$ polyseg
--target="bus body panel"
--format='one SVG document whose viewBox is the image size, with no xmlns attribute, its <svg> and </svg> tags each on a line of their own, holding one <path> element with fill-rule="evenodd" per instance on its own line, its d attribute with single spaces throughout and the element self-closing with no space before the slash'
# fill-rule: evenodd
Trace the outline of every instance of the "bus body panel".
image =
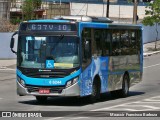
<svg viewBox="0 0 160 120">
<path fill-rule="evenodd" d="M 80 96 L 80 92 L 79 83 L 77 83 L 67 88 L 63 89 L 61 93 L 57 93 L 43 94 L 39 94 L 39 92 L 30 92 L 32 93 L 28 92 L 27 88 L 26 88 L 23 86 L 17 81 L 17 94 L 21 96 L 29 95 L 40 96 Z M 47 88 L 53 88 L 51 86 Z M 44 87 L 40 87 L 38 88 L 42 88 Z"/>
<path fill-rule="evenodd" d="M 101 93 L 107 92 L 108 90 L 107 91 L 108 87 L 107 88 L 108 84 L 108 81 L 107 83 L 108 79 L 108 57 L 99 57 L 95 58 L 92 58 L 91 64 L 81 73 L 80 78 L 80 88 L 81 90 L 80 95 L 83 96 L 90 95 L 92 91 L 93 80 L 94 80 L 96 75 L 98 75 L 100 77 L 101 83 Z"/>
<path fill-rule="evenodd" d="M 86 77 L 81 77 L 81 81 L 83 82 L 79 82 L 82 84 L 80 88 L 81 90 L 81 96 L 90 95 L 92 91 L 93 80 L 97 74 L 100 77 L 101 81 L 101 93 L 111 91 L 122 89 L 122 87 L 123 77 L 126 72 L 128 73 L 130 81 L 130 87 L 138 83 L 142 80 L 143 64 L 143 51 L 142 42 L 141 45 L 141 50 L 140 48 L 141 54 L 129 55 L 109 56 L 107 56 L 107 60 L 104 56 L 106 63 L 101 59 L 103 57 L 97 57 L 96 60 L 92 58 L 92 61 L 90 65 L 83 71 L 82 76 L 84 75 L 85 76 L 86 74 Z M 125 25 L 116 25 L 108 24 L 100 23 L 102 24 L 96 23 L 88 23 L 84 22 L 86 23 L 80 23 L 79 26 L 79 36 L 82 36 L 82 32 L 84 28 L 105 29 L 109 29 L 107 30 L 114 29 L 112 30 L 122 29 L 137 30 L 135 29 L 141 30 L 141 26 L 135 25 L 129 25 L 131 26 Z M 106 64 L 106 66 L 105 68 L 103 65 Z M 92 69 L 95 67 L 96 65 L 96 69 Z M 82 37 L 81 40 L 82 42 Z M 88 77 L 88 81 L 87 79 Z"/>
<path fill-rule="evenodd" d="M 130 87 L 136 84 L 142 80 L 143 64 L 143 50 L 142 43 L 143 45 L 142 38 L 141 39 L 141 49 L 139 54 L 131 55 L 122 55 L 114 56 L 110 55 L 102 56 L 98 56 L 92 55 L 90 62 L 87 67 L 83 68 L 81 64 L 81 68 L 75 72 L 63 78 L 34 78 L 28 77 L 24 74 L 23 74 L 17 69 L 17 93 L 20 95 L 24 95 L 45 96 L 86 96 L 91 94 L 92 92 L 92 88 L 93 82 L 96 76 L 99 76 L 101 84 L 101 93 L 122 89 L 122 83 L 124 74 L 127 72 L 130 78 Z M 141 28 L 140 26 L 136 26 L 130 25 L 129 27 L 126 25 L 115 25 L 104 23 L 83 22 L 79 22 L 77 23 L 78 27 L 77 35 L 80 39 L 80 59 L 81 63 L 83 62 L 82 57 L 82 31 L 86 28 L 90 28 L 110 30 L 111 29 L 115 30 L 119 29 L 135 29 L 139 30 Z M 18 80 L 19 79 L 23 79 L 24 81 L 27 85 L 31 85 L 34 89 L 46 87 L 50 88 L 58 86 L 64 86 L 64 87 L 61 92 L 62 93 L 39 94 L 38 92 L 29 92 L 27 88 L 20 84 Z M 67 88 L 65 88 L 66 84 L 69 80 L 76 78 L 74 77 L 79 77 L 78 82 L 74 84 Z M 70 21 L 65 21 L 57 20 L 53 21 L 51 20 L 47 22 L 53 22 L 59 23 L 68 22 Z M 37 20 L 33 20 L 29 22 L 35 22 L 35 23 L 39 22 L 43 23 L 48 21 L 43 20 L 41 21 Z"/>
<path fill-rule="evenodd" d="M 80 68 L 78 71 L 76 71 L 73 73 L 63 78 L 35 78 L 27 77 L 27 76 L 22 74 L 18 69 L 17 72 L 18 77 L 19 77 L 24 80 L 25 84 L 29 85 L 42 86 L 65 86 L 67 81 L 68 81 L 78 76 L 79 76 L 79 75 L 81 72 Z"/>
</svg>

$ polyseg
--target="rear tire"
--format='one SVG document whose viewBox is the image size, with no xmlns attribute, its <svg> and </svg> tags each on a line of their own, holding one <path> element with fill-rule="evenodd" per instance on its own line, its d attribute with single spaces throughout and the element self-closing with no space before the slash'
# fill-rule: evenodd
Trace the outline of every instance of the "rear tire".
<svg viewBox="0 0 160 120">
<path fill-rule="evenodd" d="M 117 98 L 118 97 L 127 97 L 129 92 L 129 77 L 126 73 L 123 78 L 122 89 L 114 91 L 112 91 L 110 92 L 112 96 Z"/>
<path fill-rule="evenodd" d="M 36 96 L 36 98 L 37 102 L 42 103 L 46 102 L 48 97 L 46 96 Z"/>
<path fill-rule="evenodd" d="M 120 97 L 127 97 L 129 92 L 129 77 L 126 73 L 123 78 L 122 89 L 120 91 L 119 89 L 119 93 Z"/>
</svg>

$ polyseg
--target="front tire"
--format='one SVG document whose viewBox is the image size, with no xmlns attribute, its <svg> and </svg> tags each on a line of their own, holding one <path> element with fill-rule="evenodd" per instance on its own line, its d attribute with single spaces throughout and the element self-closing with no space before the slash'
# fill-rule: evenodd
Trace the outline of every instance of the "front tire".
<svg viewBox="0 0 160 120">
<path fill-rule="evenodd" d="M 92 91 L 92 92 L 89 98 L 91 100 L 89 101 L 93 103 L 99 100 L 100 98 L 100 90 L 101 86 L 100 88 L 100 82 L 97 80 L 93 82 Z"/>
</svg>

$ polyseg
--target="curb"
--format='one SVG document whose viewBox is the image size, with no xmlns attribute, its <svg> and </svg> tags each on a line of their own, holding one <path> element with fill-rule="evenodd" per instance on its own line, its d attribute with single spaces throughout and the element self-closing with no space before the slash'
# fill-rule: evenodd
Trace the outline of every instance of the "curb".
<svg viewBox="0 0 160 120">
<path fill-rule="evenodd" d="M 144 53 L 143 55 L 144 57 L 151 56 L 151 55 L 160 53 L 160 51 L 154 51 L 156 52 Z"/>
</svg>

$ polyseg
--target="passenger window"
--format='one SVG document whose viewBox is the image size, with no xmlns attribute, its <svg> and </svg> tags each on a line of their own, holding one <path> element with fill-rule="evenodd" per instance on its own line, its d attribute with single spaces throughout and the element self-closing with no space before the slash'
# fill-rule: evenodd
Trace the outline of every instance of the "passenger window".
<svg viewBox="0 0 160 120">
<path fill-rule="evenodd" d="M 83 68 L 87 67 L 87 66 L 91 61 L 91 29 L 87 28 L 85 28 L 82 33 L 82 60 L 83 64 L 82 65 Z"/>
<path fill-rule="evenodd" d="M 115 29 L 112 33 L 112 54 L 113 56 L 120 55 L 121 54 L 120 43 L 120 32 L 116 30 Z"/>
</svg>

